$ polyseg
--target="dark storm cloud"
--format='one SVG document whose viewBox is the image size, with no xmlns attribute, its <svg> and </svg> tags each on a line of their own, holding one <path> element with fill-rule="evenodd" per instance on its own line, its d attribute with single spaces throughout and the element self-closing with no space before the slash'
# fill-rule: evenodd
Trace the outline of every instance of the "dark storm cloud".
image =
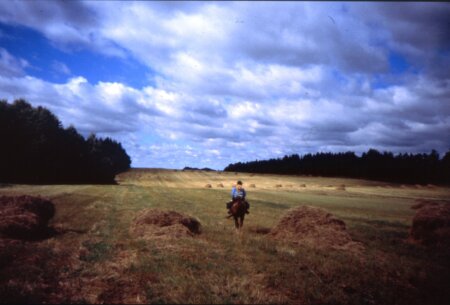
<svg viewBox="0 0 450 305">
<path fill-rule="evenodd" d="M 385 3 L 374 4 L 374 10 L 377 10 L 381 17 L 386 21 L 390 31 L 396 43 L 403 43 L 415 46 L 420 49 L 437 48 L 450 48 L 450 5 L 447 3 L 433 3 L 433 6 L 428 3 L 409 3 L 405 5 L 401 3 Z"/>
<path fill-rule="evenodd" d="M 84 2 L 78 1 L 0 1 L 0 22 L 7 23 L 14 25 L 23 25 L 38 31 L 47 37 L 52 44 L 64 50 L 69 51 L 88 49 L 96 49 L 105 54 L 124 56 L 124 52 L 114 44 L 104 39 L 98 32 L 100 26 L 99 21 L 99 15 Z"/>
<path fill-rule="evenodd" d="M 403 3 L 391 3 L 383 2 L 379 3 L 363 4 L 359 3 L 349 7 L 355 14 L 359 14 L 366 22 L 380 29 L 387 38 L 386 42 L 391 49 L 399 52 L 408 59 L 410 65 L 414 67 L 422 70 L 426 69 L 430 76 L 443 77 L 449 77 L 449 73 L 447 67 L 450 60 L 450 5 L 447 3 L 419 3 L 415 2 Z"/>
<path fill-rule="evenodd" d="M 46 34 L 45 30 L 55 24 L 60 25 L 65 24 L 77 29 L 81 29 L 86 27 L 93 28 L 98 25 L 96 19 L 96 14 L 82 2 L 78 1 L 0 1 L 0 10 L 2 13 L 0 17 L 0 21 L 7 23 L 20 24 L 26 25 L 41 30 Z"/>
<path fill-rule="evenodd" d="M 414 151 L 423 152 L 428 152 L 433 148 L 442 151 L 447 151 L 450 147 L 450 141 L 444 137 L 442 138 L 437 138 L 435 134 L 449 134 L 450 128 L 447 124 L 434 124 L 419 128 L 415 128 L 411 126 L 405 126 L 402 128 L 390 128 L 387 126 L 380 125 L 374 134 L 367 143 L 376 147 L 384 147 L 389 150 L 396 152 Z M 364 143 L 361 139 L 358 143 Z"/>
</svg>

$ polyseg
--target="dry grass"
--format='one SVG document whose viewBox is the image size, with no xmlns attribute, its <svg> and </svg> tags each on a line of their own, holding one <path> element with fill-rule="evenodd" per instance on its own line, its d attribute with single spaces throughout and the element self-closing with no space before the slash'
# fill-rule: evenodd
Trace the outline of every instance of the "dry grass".
<svg viewBox="0 0 450 305">
<path fill-rule="evenodd" d="M 412 226 L 410 232 L 410 240 L 418 242 L 428 246 L 447 249 L 450 249 L 450 202 L 441 203 L 434 201 L 421 201 L 423 205 L 419 207 L 416 205 L 414 206 L 417 210 L 412 222 Z"/>
<path fill-rule="evenodd" d="M 363 180 L 193 171 L 147 170 L 141 169 L 118 175 L 119 186 L 71 185 L 43 186 L 12 185 L 1 187 L 0 194 L 45 196 L 55 204 L 56 214 L 49 224 L 60 229 L 62 234 L 37 242 L 2 240 L 0 244 L 0 300 L 4 303 L 275 303 L 300 304 L 449 304 L 450 298 L 447 286 L 450 281 L 449 254 L 406 242 L 415 212 L 410 206 L 418 199 L 443 200 L 449 197 L 449 189 L 437 186 L 414 188 Z M 286 238 L 273 239 L 270 233 L 290 209 L 303 205 L 316 207 L 345 222 L 345 232 L 352 242 L 362 243 L 366 249 L 357 255 L 344 247 L 322 247 L 314 237 L 307 243 L 299 243 Z M 176 211 L 182 218 L 193 217 L 202 224 L 201 234 L 179 234 L 173 237 L 170 227 L 181 227 L 176 221 L 150 230 L 170 230 L 156 238 L 143 238 L 132 229 L 143 211 Z M 238 180 L 243 180 L 251 206 L 242 233 L 236 234 L 232 220 L 226 219 L 225 203 L 229 200 L 229 188 L 205 188 L 205 184 L 230 186 Z M 343 184 L 347 187 L 344 193 L 335 187 Z M 273 188 L 277 184 L 293 186 L 288 188 Z M 249 188 L 253 183 L 259 188 Z"/>
</svg>

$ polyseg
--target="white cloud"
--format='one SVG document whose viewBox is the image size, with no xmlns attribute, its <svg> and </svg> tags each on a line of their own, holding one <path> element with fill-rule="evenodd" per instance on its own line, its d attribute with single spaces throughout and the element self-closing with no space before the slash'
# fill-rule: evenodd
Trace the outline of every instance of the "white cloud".
<svg viewBox="0 0 450 305">
<path fill-rule="evenodd" d="M 25 59 L 17 58 L 11 55 L 8 51 L 3 48 L 0 47 L 0 75 L 2 76 L 9 77 L 13 77 L 22 76 L 25 74 L 24 69 L 29 66 L 29 64 Z"/>
<path fill-rule="evenodd" d="M 396 151 L 430 149 L 447 150 L 450 144 L 443 134 L 450 134 L 449 77 L 441 66 L 449 56 L 434 54 L 437 47 L 448 51 L 448 31 L 441 26 L 448 9 L 438 12 L 442 6 L 426 10 L 426 18 L 418 16 L 418 9 L 395 4 L 273 2 L 255 3 L 237 2 L 227 3 L 91 2 L 47 2 L 41 7 L 34 3 L 18 1 L 12 5 L 0 4 L 2 22 L 29 26 L 43 33 L 54 46 L 75 52 L 82 48 L 110 56 L 133 57 L 148 68 L 154 82 L 138 89 L 119 82 L 90 83 L 84 75 L 74 75 L 63 62 L 54 62 L 53 68 L 62 74 L 73 77 L 60 85 L 25 75 L 26 60 L 13 57 L 4 48 L 0 51 L 0 94 L 10 100 L 24 96 L 33 104 L 47 106 L 59 116 L 65 125 L 72 124 L 84 133 L 95 132 L 120 139 L 131 155 L 135 166 L 182 167 L 186 165 L 221 168 L 231 162 L 277 157 L 284 154 L 322 151 L 365 150 L 372 145 Z M 420 58 L 424 70 L 409 71 L 402 75 L 391 75 L 389 71 L 389 53 L 394 50 L 410 58 Z M 441 31 L 428 36 L 407 34 L 406 26 L 412 26 L 417 34 L 423 29 Z M 406 15 L 389 11 L 396 5 L 400 6 Z M 374 86 L 381 79 L 382 87 Z M 438 71 L 443 77 L 433 77 Z"/>
<path fill-rule="evenodd" d="M 55 73 L 65 75 L 71 75 L 71 71 L 70 70 L 66 64 L 62 62 L 54 60 L 51 67 L 54 71 Z"/>
</svg>

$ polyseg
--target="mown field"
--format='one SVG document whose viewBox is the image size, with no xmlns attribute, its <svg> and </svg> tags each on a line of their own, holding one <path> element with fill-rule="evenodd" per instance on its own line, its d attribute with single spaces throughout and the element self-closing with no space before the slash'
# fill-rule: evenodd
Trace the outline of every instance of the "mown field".
<svg viewBox="0 0 450 305">
<path fill-rule="evenodd" d="M 418 185 L 410 186 L 352 179 L 284 176 L 217 172 L 146 169 L 134 169 L 117 177 L 118 185 L 4 185 L 0 187 L 0 195 L 19 195 L 24 194 L 48 198 L 56 205 L 56 216 L 50 221 L 60 234 L 44 240 L 14 243 L 2 257 L 9 259 L 0 265 L 0 302 L 97 303 L 279 303 L 302 304 L 450 304 L 450 257 L 446 254 L 408 241 L 408 234 L 415 211 L 411 207 L 418 199 L 448 200 L 450 189 L 432 185 Z M 359 254 L 337 249 L 323 249 L 317 245 L 300 246 L 287 241 L 273 239 L 263 232 L 275 226 L 288 209 L 302 205 L 321 207 L 344 221 L 352 239 L 364 245 L 364 250 Z M 142 209 L 155 208 L 174 211 L 197 218 L 202 226 L 200 235 L 179 237 L 164 235 L 151 239 L 136 238 L 129 232 L 134 218 Z M 232 219 L 226 219 L 225 202 L 229 201 L 231 185 L 238 180 L 243 180 L 251 207 L 241 233 L 237 234 Z"/>
</svg>

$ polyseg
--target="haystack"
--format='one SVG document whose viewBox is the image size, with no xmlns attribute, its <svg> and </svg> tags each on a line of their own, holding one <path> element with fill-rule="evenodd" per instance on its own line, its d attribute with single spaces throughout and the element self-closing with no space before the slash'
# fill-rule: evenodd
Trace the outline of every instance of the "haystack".
<svg viewBox="0 0 450 305">
<path fill-rule="evenodd" d="M 336 190 L 345 191 L 346 189 L 346 188 L 345 184 L 342 184 L 338 186 L 337 185 Z"/>
<path fill-rule="evenodd" d="M 420 243 L 427 246 L 431 246 L 444 247 L 450 249 L 450 203 L 446 203 L 426 202 L 421 202 L 425 204 L 418 207 L 417 211 L 412 221 L 412 226 L 410 230 L 410 240 Z"/>
<path fill-rule="evenodd" d="M 411 206 L 411 209 L 417 210 L 422 208 L 426 206 L 432 206 L 439 205 L 439 203 L 437 201 L 424 199 L 417 199 L 416 201 L 417 203 Z"/>
<path fill-rule="evenodd" d="M 289 210 L 274 228 L 270 231 L 269 236 L 279 240 L 284 240 L 304 245 L 308 245 L 315 248 L 328 248 L 343 249 L 360 250 L 363 248 L 361 244 L 353 241 L 346 229 L 344 221 L 338 219 L 324 209 L 308 206 L 301 206 L 296 208 Z"/>
<path fill-rule="evenodd" d="M 7 196 L 0 196 L 0 235 L 11 238 L 31 240 L 45 238 L 52 232 L 52 229 L 48 227 L 48 221 L 55 215 L 55 208 L 52 202 L 42 198 L 24 195 L 15 197 Z"/>
<path fill-rule="evenodd" d="M 130 228 L 130 233 L 135 236 L 146 239 L 147 238 L 151 239 L 161 237 L 173 237 L 177 238 L 187 236 L 193 236 L 200 233 L 201 225 L 199 221 L 192 217 L 186 216 L 174 211 L 164 211 L 156 209 L 145 209 L 138 214 L 134 219 Z"/>
</svg>

